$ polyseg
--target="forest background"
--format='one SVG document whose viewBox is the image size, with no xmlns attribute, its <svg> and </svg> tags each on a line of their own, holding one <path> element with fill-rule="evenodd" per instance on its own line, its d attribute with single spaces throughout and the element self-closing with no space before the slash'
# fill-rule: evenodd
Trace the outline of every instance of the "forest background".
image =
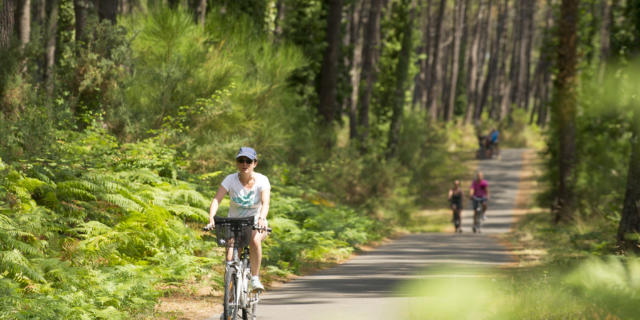
<svg viewBox="0 0 640 320">
<path fill-rule="evenodd" d="M 275 231 L 266 243 L 264 277 L 271 280 L 344 259 L 358 248 L 402 230 L 421 230 L 414 212 L 423 207 L 443 207 L 447 189 L 453 178 L 469 179 L 472 173 L 460 163 L 472 156 L 479 135 L 498 127 L 503 147 L 535 147 L 545 161 L 544 190 L 537 203 L 548 211 L 524 220 L 521 234 L 535 237 L 550 253 L 546 262 L 571 261 L 593 255 L 615 255 L 625 266 L 640 241 L 640 163 L 638 85 L 633 61 L 640 47 L 640 2 L 629 0 L 454 0 L 217 0 L 97 0 L 2 0 L 0 7 L 0 230 L 0 318 L 77 319 L 149 317 L 159 297 L 202 284 L 220 288 L 222 255 L 209 236 L 199 231 L 207 221 L 209 200 L 223 177 L 234 171 L 234 154 L 242 144 L 257 148 L 260 160 L 258 170 L 268 176 L 273 186 L 270 222 Z M 640 289 L 629 268 L 614 271 L 629 285 L 622 291 Z"/>
</svg>

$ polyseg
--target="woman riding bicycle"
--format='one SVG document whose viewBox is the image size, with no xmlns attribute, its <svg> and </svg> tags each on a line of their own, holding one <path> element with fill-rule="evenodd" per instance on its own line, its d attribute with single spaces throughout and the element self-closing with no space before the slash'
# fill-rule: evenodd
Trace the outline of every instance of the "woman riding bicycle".
<svg viewBox="0 0 640 320">
<path fill-rule="evenodd" d="M 473 208 L 475 213 L 478 208 L 478 206 L 482 205 L 482 211 L 481 220 L 484 220 L 485 214 L 487 207 L 487 202 L 489 198 L 489 191 L 488 182 L 483 179 L 483 172 L 478 171 L 476 175 L 476 179 L 473 180 L 472 185 L 470 190 L 470 194 L 473 201 Z M 476 226 L 474 226 L 474 233 L 476 230 Z"/>
<path fill-rule="evenodd" d="M 241 147 L 236 156 L 236 163 L 238 172 L 227 176 L 222 182 L 210 206 L 209 227 L 215 226 L 214 218 L 220 203 L 228 191 L 230 198 L 230 204 L 228 217 L 245 217 L 254 216 L 256 225 L 258 226 L 257 230 L 253 230 L 252 238 L 249 245 L 250 252 L 251 286 L 252 290 L 265 290 L 259 279 L 259 272 L 261 263 L 262 253 L 261 243 L 267 235 L 266 228 L 268 224 L 266 219 L 269 210 L 270 196 L 270 184 L 267 177 L 254 171 L 258 161 L 257 154 L 255 150 L 249 147 Z M 232 260 L 232 251 L 230 247 L 226 256 L 227 261 Z"/>
<path fill-rule="evenodd" d="M 448 198 L 453 214 L 453 221 L 455 228 L 455 233 L 462 233 L 461 224 L 461 214 L 462 206 L 463 192 L 460 187 L 460 183 L 459 180 L 454 180 L 453 188 L 449 190 Z"/>
</svg>

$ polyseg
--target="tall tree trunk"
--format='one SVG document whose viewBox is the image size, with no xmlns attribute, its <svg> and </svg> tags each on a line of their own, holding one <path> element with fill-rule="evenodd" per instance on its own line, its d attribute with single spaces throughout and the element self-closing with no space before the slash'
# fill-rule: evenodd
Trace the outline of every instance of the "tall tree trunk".
<svg viewBox="0 0 640 320">
<path fill-rule="evenodd" d="M 475 100 L 478 70 L 480 31 L 481 26 L 483 9 L 482 2 L 479 2 L 476 17 L 474 22 L 475 24 L 471 39 L 472 43 L 468 57 L 467 66 L 467 107 L 465 114 L 464 123 L 470 123 L 474 114 L 476 98 Z"/>
<path fill-rule="evenodd" d="M 510 41 L 506 41 L 511 37 L 514 37 L 512 29 L 511 36 L 507 30 L 505 33 L 505 41 L 503 41 L 500 50 L 501 60 L 500 58 L 499 74 L 494 96 L 495 102 L 495 111 L 497 121 L 502 121 L 507 116 L 510 111 L 511 105 L 510 95 L 511 87 L 511 80 L 507 62 L 509 58 Z M 504 0 L 504 5 L 505 15 L 508 17 L 511 10 L 509 4 L 509 0 Z"/>
<path fill-rule="evenodd" d="M 322 68 L 320 75 L 320 83 L 318 95 L 319 99 L 318 109 L 326 125 L 330 125 L 333 122 L 336 108 L 336 92 L 338 73 L 338 63 L 341 40 L 340 30 L 342 17 L 342 8 L 343 4 L 342 0 L 328 0 L 327 30 L 326 35 L 327 46 L 324 53 Z"/>
<path fill-rule="evenodd" d="M 624 203 L 621 219 L 619 223 L 617 238 L 620 248 L 626 252 L 640 253 L 640 112 L 636 109 L 633 116 L 632 127 L 633 133 L 631 141 L 631 150 Z"/>
<path fill-rule="evenodd" d="M 475 97 L 473 113 L 473 117 L 474 121 L 478 121 L 484 107 L 485 106 L 480 104 L 481 101 L 482 85 L 488 75 L 485 71 L 485 66 L 487 63 L 487 58 L 489 53 L 487 48 L 491 42 L 491 27 L 492 0 L 488 0 L 486 3 L 486 7 L 483 7 L 482 22 L 479 31 L 479 41 L 478 56 L 476 72 L 477 72 L 475 86 L 474 84 L 475 92 L 474 97 Z"/>
<path fill-rule="evenodd" d="M 525 0 L 523 8 L 523 15 L 524 19 L 523 23 L 525 36 L 523 36 L 523 42 L 521 45 L 519 80 L 518 104 L 526 110 L 528 110 L 530 91 L 530 70 L 532 45 L 535 28 L 534 21 L 536 9 L 536 5 L 535 0 Z"/>
<path fill-rule="evenodd" d="M 553 114 L 556 131 L 555 137 L 559 140 L 557 144 L 557 161 L 559 178 L 556 196 L 556 222 L 568 222 L 573 220 L 575 201 L 574 185 L 575 181 L 575 170 L 577 158 L 576 141 L 577 87 L 577 28 L 579 16 L 579 0 L 562 0 L 560 11 L 560 18 L 558 28 L 558 43 L 562 44 L 557 47 L 557 76 L 555 82 L 555 101 L 553 105 Z"/>
<path fill-rule="evenodd" d="M 399 54 L 396 71 L 396 85 L 393 102 L 391 119 L 388 139 L 387 158 L 391 158 L 396 155 L 398 145 L 402 119 L 404 110 L 405 102 L 406 85 L 408 76 L 411 54 L 413 50 L 412 45 L 412 32 L 413 30 L 416 0 L 411 0 L 408 10 L 403 30 L 401 50 Z M 403 0 L 406 6 L 409 0 Z"/>
<path fill-rule="evenodd" d="M 20 44 L 20 51 L 22 56 L 19 68 L 20 72 L 25 73 L 27 72 L 27 60 L 24 54 L 25 49 L 30 40 L 31 26 L 31 0 L 21 0 L 20 2 L 18 27 Z"/>
<path fill-rule="evenodd" d="M 611 7 L 609 4 L 609 0 L 601 0 L 601 14 L 600 37 L 600 59 L 599 64 L 598 79 L 601 84 L 603 82 L 604 76 L 606 69 L 606 64 L 609 58 L 610 52 L 611 16 Z"/>
<path fill-rule="evenodd" d="M 452 8 L 451 13 L 451 17 L 445 17 L 444 24 L 445 22 L 443 38 L 444 37 L 443 45 L 440 54 L 441 66 L 442 70 L 441 75 L 441 80 L 437 85 L 436 93 L 440 98 L 441 106 L 438 110 L 438 117 L 444 120 L 447 116 L 447 109 L 449 98 L 451 92 L 450 83 L 450 76 L 452 64 L 453 46 L 454 38 L 455 36 L 453 32 L 453 24 L 449 25 L 452 21 L 456 11 Z M 445 11 L 445 15 L 449 14 Z"/>
<path fill-rule="evenodd" d="M 490 58 L 486 77 L 482 85 L 482 88 L 479 93 L 478 107 L 475 115 L 475 119 L 479 119 L 487 102 L 492 85 L 494 85 L 498 66 L 498 62 L 500 58 L 499 54 L 500 44 L 502 40 L 504 28 L 505 16 L 502 11 L 501 6 L 499 4 L 498 15 L 498 21 L 496 25 L 496 33 L 491 42 L 490 50 Z M 491 0 L 489 3 L 489 14 L 491 11 Z M 489 15 L 487 20 L 491 20 Z M 491 27 L 487 28 L 491 30 Z"/>
<path fill-rule="evenodd" d="M 21 0 L 20 16 L 19 27 L 19 36 L 22 50 L 28 44 L 30 40 L 31 24 L 31 0 Z"/>
<path fill-rule="evenodd" d="M 16 11 L 18 7 L 18 0 L 3 0 L 0 6 L 0 49 L 6 49 L 10 47 L 12 39 L 15 35 L 15 17 Z"/>
<path fill-rule="evenodd" d="M 545 60 L 541 51 L 540 57 L 538 60 L 534 73 L 533 82 L 534 102 L 532 110 L 530 116 L 529 125 L 534 124 L 535 116 L 540 114 L 539 110 L 543 102 L 542 97 L 544 85 L 543 80 L 544 76 L 543 72 L 549 72 L 545 68 Z"/>
<path fill-rule="evenodd" d="M 469 0 L 456 0 L 456 5 L 453 21 L 454 26 L 453 51 L 453 55 L 452 59 L 450 84 L 449 101 L 447 101 L 447 113 L 445 117 L 445 120 L 449 121 L 453 119 L 453 113 L 455 109 L 457 94 L 458 80 L 458 76 L 460 73 L 460 54 L 462 42 L 462 36 L 465 24 L 467 24 L 465 11 L 469 4 Z"/>
<path fill-rule="evenodd" d="M 109 21 L 115 25 L 117 16 L 118 8 L 118 0 L 96 0 L 96 5 L 98 9 L 98 16 L 100 21 L 105 20 Z"/>
<path fill-rule="evenodd" d="M 362 64 L 361 77 L 364 86 L 359 90 L 358 109 L 359 137 L 361 142 L 361 146 L 364 147 L 368 139 L 369 131 L 369 112 L 372 93 L 374 84 L 376 80 L 376 74 L 374 66 L 374 62 L 377 50 L 379 45 L 378 41 L 379 37 L 378 35 L 380 26 L 380 17 L 382 6 L 382 0 L 371 0 L 371 5 L 367 25 L 364 31 L 364 36 L 362 52 Z"/>
<path fill-rule="evenodd" d="M 283 26 L 286 15 L 286 7 L 285 0 L 277 0 L 276 3 L 276 15 L 274 23 L 274 32 L 273 30 L 275 42 L 278 42 L 282 40 L 283 30 Z"/>
<path fill-rule="evenodd" d="M 456 97 L 456 92 L 460 67 L 460 59 L 461 43 L 464 25 L 466 24 L 465 13 L 469 0 L 456 0 L 454 18 L 454 39 L 452 63 L 449 98 L 447 104 L 447 112 L 444 120 L 449 121 L 453 119 Z"/>
<path fill-rule="evenodd" d="M 352 5 L 352 11 L 351 27 L 350 31 L 351 35 L 352 57 L 350 73 L 352 90 L 351 93 L 348 117 L 349 115 L 350 137 L 351 140 L 358 138 L 358 121 L 357 116 L 358 104 L 358 100 L 360 85 L 362 60 L 363 40 L 362 34 L 363 29 L 362 27 L 367 21 L 367 15 L 365 14 L 368 10 L 367 1 L 361 0 L 356 0 Z"/>
<path fill-rule="evenodd" d="M 89 0 L 73 0 L 74 5 L 75 21 L 75 37 L 77 49 L 85 46 L 86 42 L 85 27 L 87 20 L 89 5 Z M 78 53 L 80 51 L 75 51 Z"/>
<path fill-rule="evenodd" d="M 131 7 L 129 0 L 118 0 L 118 12 L 121 16 L 122 15 L 130 13 Z"/>
<path fill-rule="evenodd" d="M 418 55 L 425 55 L 419 62 L 419 73 L 415 76 L 414 96 L 412 105 L 418 104 L 422 110 L 427 109 L 428 90 L 430 73 L 429 68 L 432 59 L 431 50 L 432 41 L 431 40 L 431 12 L 432 0 L 427 0 L 423 14 L 422 15 L 422 28 L 423 26 L 422 41 L 423 45 L 418 48 Z"/>
<path fill-rule="evenodd" d="M 509 68 L 509 83 L 510 91 L 508 101 L 509 104 L 518 102 L 517 99 L 519 79 L 520 63 L 520 52 L 522 33 L 522 1 L 515 1 L 514 5 L 513 26 L 511 37 L 512 41 L 511 56 L 511 62 Z"/>
<path fill-rule="evenodd" d="M 46 6 L 47 8 L 47 26 L 45 30 L 45 68 L 44 79 L 47 93 L 50 98 L 53 95 L 54 87 L 54 69 L 55 63 L 56 41 L 58 21 L 59 0 L 47 0 Z"/>
<path fill-rule="evenodd" d="M 177 9 L 181 1 L 179 0 L 168 0 L 168 4 L 171 9 Z"/>
<path fill-rule="evenodd" d="M 193 14 L 194 22 L 202 28 L 204 29 L 206 17 L 207 0 L 189 0 L 189 6 L 192 13 Z"/>
<path fill-rule="evenodd" d="M 551 54 L 553 41 L 550 36 L 552 34 L 551 29 L 553 21 L 553 8 L 551 5 L 550 0 L 548 0 L 547 7 L 545 11 L 544 28 L 542 32 L 542 37 L 540 46 L 540 52 L 534 78 L 534 82 L 535 107 L 537 115 L 537 125 L 543 127 L 547 121 L 547 113 L 549 98 L 549 88 L 551 76 L 551 67 L 553 58 Z"/>
<path fill-rule="evenodd" d="M 439 4 L 434 36 L 432 53 L 433 57 L 430 67 L 431 72 L 428 87 L 427 95 L 429 103 L 428 110 L 432 120 L 436 120 L 438 115 L 438 103 L 440 99 L 440 96 L 436 94 L 436 87 L 440 80 L 442 70 L 440 65 L 439 56 L 441 48 L 441 42 L 443 30 L 443 20 L 446 7 L 446 0 L 441 0 Z"/>
</svg>

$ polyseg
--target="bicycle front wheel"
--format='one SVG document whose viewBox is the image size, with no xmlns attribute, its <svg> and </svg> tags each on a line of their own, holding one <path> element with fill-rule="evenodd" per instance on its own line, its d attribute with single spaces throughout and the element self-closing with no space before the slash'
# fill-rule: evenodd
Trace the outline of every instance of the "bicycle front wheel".
<svg viewBox="0 0 640 320">
<path fill-rule="evenodd" d="M 256 320 L 256 315 L 257 303 L 251 303 L 247 308 L 243 309 L 243 315 L 242 319 L 245 320 Z"/>
<path fill-rule="evenodd" d="M 480 210 L 475 210 L 474 214 L 473 231 L 475 233 L 480 233 L 480 231 L 482 223 L 482 211 Z"/>
<path fill-rule="evenodd" d="M 238 320 L 238 309 L 239 309 L 237 292 L 236 287 L 237 284 L 236 281 L 235 273 L 228 269 L 225 273 L 225 279 L 224 294 L 223 309 L 224 307 L 223 319 L 228 320 Z"/>
<path fill-rule="evenodd" d="M 242 311 L 242 320 L 256 320 L 256 315 L 257 303 L 259 299 L 259 292 L 247 292 L 247 302 Z M 250 273 L 246 273 L 246 284 L 250 283 L 251 277 Z M 248 265 L 248 261 L 247 263 L 246 265 Z"/>
</svg>

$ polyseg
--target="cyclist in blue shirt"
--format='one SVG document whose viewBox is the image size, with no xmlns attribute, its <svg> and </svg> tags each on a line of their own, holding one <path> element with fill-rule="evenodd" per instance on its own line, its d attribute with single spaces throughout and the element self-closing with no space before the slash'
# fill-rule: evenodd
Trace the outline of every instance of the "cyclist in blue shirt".
<svg viewBox="0 0 640 320">
<path fill-rule="evenodd" d="M 496 155 L 500 152 L 498 151 L 499 139 L 499 131 L 495 128 L 493 128 L 489 135 L 490 145 L 490 149 L 491 147 L 494 151 Z"/>
</svg>

